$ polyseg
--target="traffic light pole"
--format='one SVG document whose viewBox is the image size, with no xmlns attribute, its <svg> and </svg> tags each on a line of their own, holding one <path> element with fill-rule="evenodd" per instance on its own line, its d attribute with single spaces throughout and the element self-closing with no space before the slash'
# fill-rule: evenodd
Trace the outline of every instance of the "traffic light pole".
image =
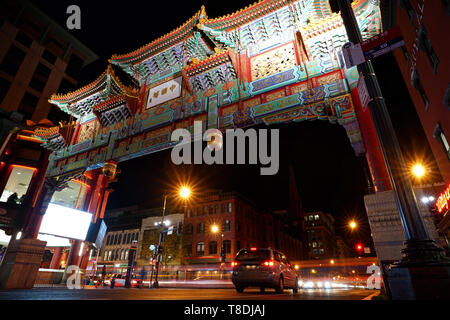
<svg viewBox="0 0 450 320">
<path fill-rule="evenodd" d="M 162 251 L 162 244 L 164 243 L 165 235 L 164 220 L 166 208 L 167 197 L 167 193 L 164 193 L 164 201 L 162 219 L 160 225 L 159 223 L 160 230 L 160 234 L 159 243 L 157 249 L 157 254 L 155 268 L 155 279 L 152 286 L 154 288 L 158 288 L 159 286 L 158 278 L 160 261 L 161 261 Z"/>
<path fill-rule="evenodd" d="M 357 66 L 359 72 L 363 75 L 370 98 L 368 105 L 377 136 L 380 143 L 384 160 L 389 174 L 406 239 L 405 246 L 402 251 L 403 257 L 399 262 L 395 263 L 391 269 L 415 266 L 427 266 L 448 265 L 448 261 L 443 255 L 443 250 L 437 247 L 427 232 L 424 221 L 418 207 L 417 202 L 408 174 L 404 159 L 383 97 L 371 61 L 367 61 Z M 362 42 L 362 37 L 352 8 L 349 0 L 337 0 L 349 41 L 355 44 Z"/>
</svg>

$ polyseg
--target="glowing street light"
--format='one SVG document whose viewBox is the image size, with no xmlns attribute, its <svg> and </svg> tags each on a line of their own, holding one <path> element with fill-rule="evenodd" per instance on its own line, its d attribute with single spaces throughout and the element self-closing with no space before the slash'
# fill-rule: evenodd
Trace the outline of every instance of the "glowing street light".
<svg viewBox="0 0 450 320">
<path fill-rule="evenodd" d="M 191 193 L 191 191 L 189 187 L 184 186 L 180 188 L 179 193 L 180 197 L 184 199 L 188 199 Z"/>
<path fill-rule="evenodd" d="M 158 225 L 161 227 L 160 232 L 160 237 L 158 246 L 156 249 L 156 262 L 155 266 L 156 268 L 154 281 L 152 285 L 153 288 L 158 288 L 159 286 L 158 280 L 159 266 L 161 260 L 162 246 L 163 241 L 164 243 L 165 234 L 166 230 L 163 229 L 166 228 L 170 225 L 170 220 L 164 220 L 166 210 L 166 206 L 168 194 L 165 191 L 164 196 L 164 201 L 162 219 Z M 191 193 L 190 187 L 183 186 L 179 189 L 178 196 L 185 200 L 189 198 Z M 175 193 L 170 195 L 175 196 Z"/>
<path fill-rule="evenodd" d="M 423 165 L 419 163 L 416 163 L 412 168 L 412 172 L 416 178 L 420 178 L 424 176 L 425 174 L 425 169 Z"/>
<path fill-rule="evenodd" d="M 357 223 L 353 220 L 349 222 L 349 227 L 353 230 L 357 227 Z"/>
<path fill-rule="evenodd" d="M 334 260 L 330 260 L 330 264 L 334 264 L 336 262 Z"/>
<path fill-rule="evenodd" d="M 219 230 L 218 226 L 215 224 L 211 226 L 211 229 L 212 233 L 216 234 Z"/>
</svg>

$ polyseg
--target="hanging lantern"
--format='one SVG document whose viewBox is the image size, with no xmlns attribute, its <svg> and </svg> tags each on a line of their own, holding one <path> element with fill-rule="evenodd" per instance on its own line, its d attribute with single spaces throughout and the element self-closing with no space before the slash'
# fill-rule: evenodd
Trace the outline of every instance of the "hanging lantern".
<svg viewBox="0 0 450 320">
<path fill-rule="evenodd" d="M 117 171 L 117 162 L 111 159 L 106 161 L 102 169 L 102 172 L 108 180 L 112 180 L 115 178 Z"/>
</svg>

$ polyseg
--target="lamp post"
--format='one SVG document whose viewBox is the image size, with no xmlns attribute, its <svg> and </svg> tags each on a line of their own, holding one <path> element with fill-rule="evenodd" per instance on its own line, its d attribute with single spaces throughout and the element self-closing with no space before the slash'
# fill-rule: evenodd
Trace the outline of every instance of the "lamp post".
<svg viewBox="0 0 450 320">
<path fill-rule="evenodd" d="M 224 255 L 223 239 L 224 235 L 222 231 L 221 233 L 221 237 L 220 254 L 219 253 L 220 261 L 221 262 L 219 267 L 220 275 L 221 280 L 223 276 L 222 267 L 223 262 L 225 262 Z M 215 224 L 213 224 L 211 228 L 212 233 L 216 235 L 219 233 L 219 227 Z"/>
<path fill-rule="evenodd" d="M 441 297 L 448 296 L 448 276 L 442 281 L 433 281 L 436 285 L 434 289 L 425 294 L 419 290 L 420 286 L 416 287 L 408 269 L 416 266 L 427 267 L 438 266 L 444 273 L 449 267 L 448 260 L 443 257 L 443 250 L 437 247 L 429 235 L 418 206 L 411 182 L 406 171 L 407 169 L 387 108 L 372 65 L 370 60 L 358 65 L 358 69 L 363 75 L 370 98 L 368 107 L 381 148 L 385 164 L 388 170 L 406 240 L 404 249 L 402 250 L 403 258 L 392 266 L 391 271 L 392 286 L 390 283 L 393 298 L 401 297 L 411 299 L 430 294 Z M 336 0 L 340 11 L 349 41 L 355 44 L 363 41 L 354 12 L 349 0 Z M 409 280 L 409 287 L 414 289 L 406 289 Z"/>
<path fill-rule="evenodd" d="M 159 286 L 158 277 L 160 261 L 161 261 L 163 249 L 162 245 L 164 242 L 166 233 L 168 229 L 169 223 L 164 220 L 166 209 L 167 197 L 170 195 L 175 196 L 177 193 L 170 193 L 164 192 L 164 202 L 163 207 L 162 218 L 160 223 L 156 223 L 160 230 L 160 234 L 159 243 L 156 249 L 155 277 L 154 281 L 152 285 L 153 288 L 158 288 Z M 187 200 L 190 196 L 191 192 L 190 188 L 186 186 L 182 186 L 178 192 L 178 196 L 185 200 Z"/>
</svg>

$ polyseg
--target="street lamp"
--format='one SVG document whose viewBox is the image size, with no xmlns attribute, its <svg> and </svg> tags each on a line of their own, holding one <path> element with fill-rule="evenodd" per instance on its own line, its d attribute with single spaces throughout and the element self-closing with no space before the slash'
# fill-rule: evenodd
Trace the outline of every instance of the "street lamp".
<svg viewBox="0 0 450 320">
<path fill-rule="evenodd" d="M 222 233 L 221 233 L 221 243 L 220 250 L 221 262 L 224 262 L 223 256 L 224 252 L 223 241 L 224 234 Z M 211 227 L 211 232 L 214 234 L 218 234 L 219 230 L 219 227 L 215 224 L 214 223 Z"/>
<path fill-rule="evenodd" d="M 160 234 L 159 243 L 156 249 L 156 262 L 155 266 L 156 268 L 155 275 L 155 279 L 152 285 L 153 288 L 158 288 L 159 286 L 158 280 L 159 266 L 161 260 L 162 254 L 162 243 L 164 243 L 166 231 L 167 231 L 171 221 L 164 220 L 166 208 L 167 198 L 169 195 L 173 196 L 177 195 L 186 201 L 190 197 L 191 193 L 190 188 L 186 186 L 182 186 L 177 193 L 170 193 L 164 192 L 164 199 L 163 212 L 161 222 L 155 224 L 160 228 Z"/>
<path fill-rule="evenodd" d="M 351 230 L 354 230 L 357 226 L 357 225 L 356 221 L 352 220 L 349 222 L 349 228 L 350 226 Z"/>
<path fill-rule="evenodd" d="M 414 176 L 419 179 L 421 178 L 425 175 L 426 171 L 423 165 L 419 163 L 416 163 L 412 168 L 411 170 Z"/>
</svg>

